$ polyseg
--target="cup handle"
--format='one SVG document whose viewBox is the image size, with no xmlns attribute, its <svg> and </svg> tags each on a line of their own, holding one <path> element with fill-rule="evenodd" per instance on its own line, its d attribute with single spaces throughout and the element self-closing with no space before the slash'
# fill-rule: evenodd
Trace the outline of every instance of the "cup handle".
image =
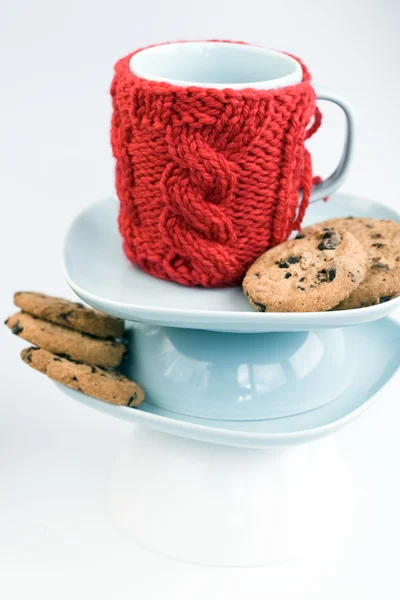
<svg viewBox="0 0 400 600">
<path fill-rule="evenodd" d="M 330 195 L 340 187 L 346 178 L 353 157 L 354 143 L 354 113 L 350 104 L 342 97 L 338 94 L 332 91 L 322 87 L 315 87 L 317 100 L 326 100 L 337 104 L 344 112 L 346 119 L 346 137 L 342 155 L 336 168 L 328 178 L 317 184 L 314 184 L 310 195 L 310 203 L 317 201 Z"/>
</svg>

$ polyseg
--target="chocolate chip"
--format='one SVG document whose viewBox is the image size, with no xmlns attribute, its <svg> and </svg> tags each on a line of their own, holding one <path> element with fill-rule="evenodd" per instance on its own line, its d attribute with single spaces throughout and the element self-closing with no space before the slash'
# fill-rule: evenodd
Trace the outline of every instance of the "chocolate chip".
<svg viewBox="0 0 400 600">
<path fill-rule="evenodd" d="M 372 244 L 372 247 L 375 247 L 379 249 L 383 248 L 385 245 L 381 243 L 376 243 Z"/>
<path fill-rule="evenodd" d="M 298 289 L 302 291 L 305 291 L 305 288 L 301 286 L 297 286 L 297 290 Z"/>
<path fill-rule="evenodd" d="M 57 316 L 61 319 L 67 321 L 69 316 L 71 315 L 73 311 L 69 311 L 66 313 L 61 313 Z"/>
<path fill-rule="evenodd" d="M 305 234 L 301 233 L 300 233 L 294 238 L 297 240 L 305 238 Z"/>
<path fill-rule="evenodd" d="M 336 268 L 333 267 L 328 271 L 329 281 L 333 281 L 335 279 L 336 275 Z"/>
<path fill-rule="evenodd" d="M 266 312 L 267 308 L 266 305 L 263 304 L 255 301 L 253 299 L 253 304 L 258 308 L 260 312 Z"/>
<path fill-rule="evenodd" d="M 284 277 L 286 278 L 284 279 L 287 279 L 291 277 L 292 275 L 292 273 L 288 272 L 287 272 Z"/>
<path fill-rule="evenodd" d="M 57 357 L 54 357 L 53 360 L 53 362 L 62 362 L 62 359 Z"/>
<path fill-rule="evenodd" d="M 17 321 L 17 322 L 11 329 L 12 333 L 16 335 L 18 335 L 23 331 L 23 327 L 20 326 L 19 321 Z"/>
<path fill-rule="evenodd" d="M 96 368 L 92 366 L 91 369 L 91 373 L 96 373 L 97 371 L 97 369 Z"/>
<path fill-rule="evenodd" d="M 7 325 L 9 320 L 9 318 L 7 318 L 4 322 L 5 325 Z"/>
<path fill-rule="evenodd" d="M 380 296 L 379 303 L 384 303 L 392 299 L 392 296 L 382 296 L 381 298 Z"/>
<path fill-rule="evenodd" d="M 340 235 L 336 232 L 332 230 L 328 230 L 328 231 L 319 237 L 323 240 L 318 246 L 319 251 L 327 250 L 334 250 L 341 243 L 341 239 Z"/>
<path fill-rule="evenodd" d="M 389 265 L 380 262 L 376 262 L 370 266 L 372 267 L 370 268 L 377 269 L 381 269 L 389 271 L 390 269 Z"/>
<path fill-rule="evenodd" d="M 334 280 L 336 276 L 336 269 L 337 268 L 333 267 L 331 269 L 327 270 L 328 269 L 323 269 L 317 272 L 317 279 L 319 283 L 328 282 L 330 282 Z"/>
<path fill-rule="evenodd" d="M 348 274 L 352 282 L 354 283 L 356 282 L 356 278 L 354 274 L 351 272 L 348 273 Z"/>
<path fill-rule="evenodd" d="M 254 276 L 258 278 L 260 278 L 260 274 L 258 273 L 254 273 Z"/>
<path fill-rule="evenodd" d="M 279 268 L 289 268 L 289 263 L 286 262 L 282 260 L 278 261 L 276 261 L 275 264 L 278 265 Z"/>
<path fill-rule="evenodd" d="M 302 257 L 298 257 L 290 256 L 287 258 L 287 262 L 290 264 L 295 264 L 300 262 L 301 258 Z"/>
<path fill-rule="evenodd" d="M 33 362 L 32 361 L 32 349 L 31 349 L 27 352 L 26 357 L 26 361 L 29 363 Z"/>
<path fill-rule="evenodd" d="M 75 303 L 75 305 L 76 307 L 82 309 L 86 307 L 82 304 L 80 303 Z"/>
<path fill-rule="evenodd" d="M 377 239 L 382 238 L 382 234 L 378 233 L 374 234 L 370 234 L 370 237 L 374 239 Z"/>
<path fill-rule="evenodd" d="M 303 277 L 299 279 L 299 282 L 304 282 L 305 281 L 305 277 Z"/>
<path fill-rule="evenodd" d="M 73 375 L 72 380 L 74 381 L 78 381 L 75 375 L 74 377 Z"/>
<path fill-rule="evenodd" d="M 302 257 L 290 256 L 288 257 L 279 261 L 277 261 L 274 263 L 280 267 L 278 268 L 288 268 L 289 266 L 300 262 L 301 258 Z"/>
<path fill-rule="evenodd" d="M 131 407 L 131 405 L 137 398 L 137 394 L 135 391 L 134 393 L 129 400 L 127 404 L 128 407 Z"/>
</svg>

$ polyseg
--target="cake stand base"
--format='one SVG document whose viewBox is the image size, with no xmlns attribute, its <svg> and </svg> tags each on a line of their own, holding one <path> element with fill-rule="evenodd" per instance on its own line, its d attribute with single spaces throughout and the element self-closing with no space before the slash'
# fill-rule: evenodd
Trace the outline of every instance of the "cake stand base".
<svg viewBox="0 0 400 600">
<path fill-rule="evenodd" d="M 110 505 L 113 521 L 118 529 L 144 547 L 166 556 L 193 563 L 221 566 L 255 566 L 281 562 L 337 542 L 348 531 L 352 514 L 352 494 L 350 477 L 331 437 L 311 443 L 267 450 L 260 450 L 223 446 L 189 440 L 142 428 L 136 428 L 115 464 L 110 481 Z"/>
</svg>

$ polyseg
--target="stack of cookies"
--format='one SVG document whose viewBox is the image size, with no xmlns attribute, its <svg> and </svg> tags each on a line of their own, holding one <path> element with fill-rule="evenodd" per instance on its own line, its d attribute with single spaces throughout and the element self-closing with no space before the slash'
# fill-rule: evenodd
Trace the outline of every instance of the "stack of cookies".
<svg viewBox="0 0 400 600">
<path fill-rule="evenodd" d="M 21 358 L 25 363 L 56 381 L 70 387 L 102 400 L 131 407 L 138 407 L 144 399 L 144 390 L 117 370 L 126 354 L 126 346 L 124 342 L 124 321 L 70 301 L 32 292 L 17 292 L 14 296 L 14 303 L 22 310 L 7 319 L 6 324 L 13 333 L 34 345 L 22 351 Z"/>
<path fill-rule="evenodd" d="M 400 295 L 400 224 L 389 220 L 377 220 L 369 218 L 348 217 L 328 220 L 300 231 L 296 238 L 283 243 L 267 251 L 250 267 L 243 281 L 243 289 L 252 307 L 259 312 L 303 312 L 354 309 L 386 302 Z"/>
</svg>

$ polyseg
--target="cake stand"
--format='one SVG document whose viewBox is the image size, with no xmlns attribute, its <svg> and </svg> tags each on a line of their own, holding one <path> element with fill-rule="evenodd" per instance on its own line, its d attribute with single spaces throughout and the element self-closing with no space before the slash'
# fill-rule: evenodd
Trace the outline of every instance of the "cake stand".
<svg viewBox="0 0 400 600">
<path fill-rule="evenodd" d="M 76 217 L 67 235 L 64 256 L 65 277 L 73 290 L 91 306 L 127 320 L 130 352 L 123 370 L 146 389 L 146 401 L 137 409 L 115 406 L 59 386 L 67 395 L 88 406 L 137 425 L 116 463 L 110 481 L 110 511 L 116 526 L 138 543 L 169 556 L 197 563 L 220 565 L 256 565 L 282 561 L 340 538 L 348 529 L 352 512 L 352 481 L 338 453 L 332 433 L 362 413 L 396 371 L 400 362 L 400 319 L 387 317 L 400 305 L 400 298 L 379 305 L 355 310 L 321 313 L 273 314 L 253 312 L 240 288 L 217 290 L 192 289 L 154 279 L 131 265 L 124 256 L 116 224 L 118 205 L 112 198 L 93 205 Z M 400 220 L 395 212 L 377 202 L 338 193 L 327 203 L 314 203 L 308 210 L 306 224 L 348 214 Z"/>
</svg>

